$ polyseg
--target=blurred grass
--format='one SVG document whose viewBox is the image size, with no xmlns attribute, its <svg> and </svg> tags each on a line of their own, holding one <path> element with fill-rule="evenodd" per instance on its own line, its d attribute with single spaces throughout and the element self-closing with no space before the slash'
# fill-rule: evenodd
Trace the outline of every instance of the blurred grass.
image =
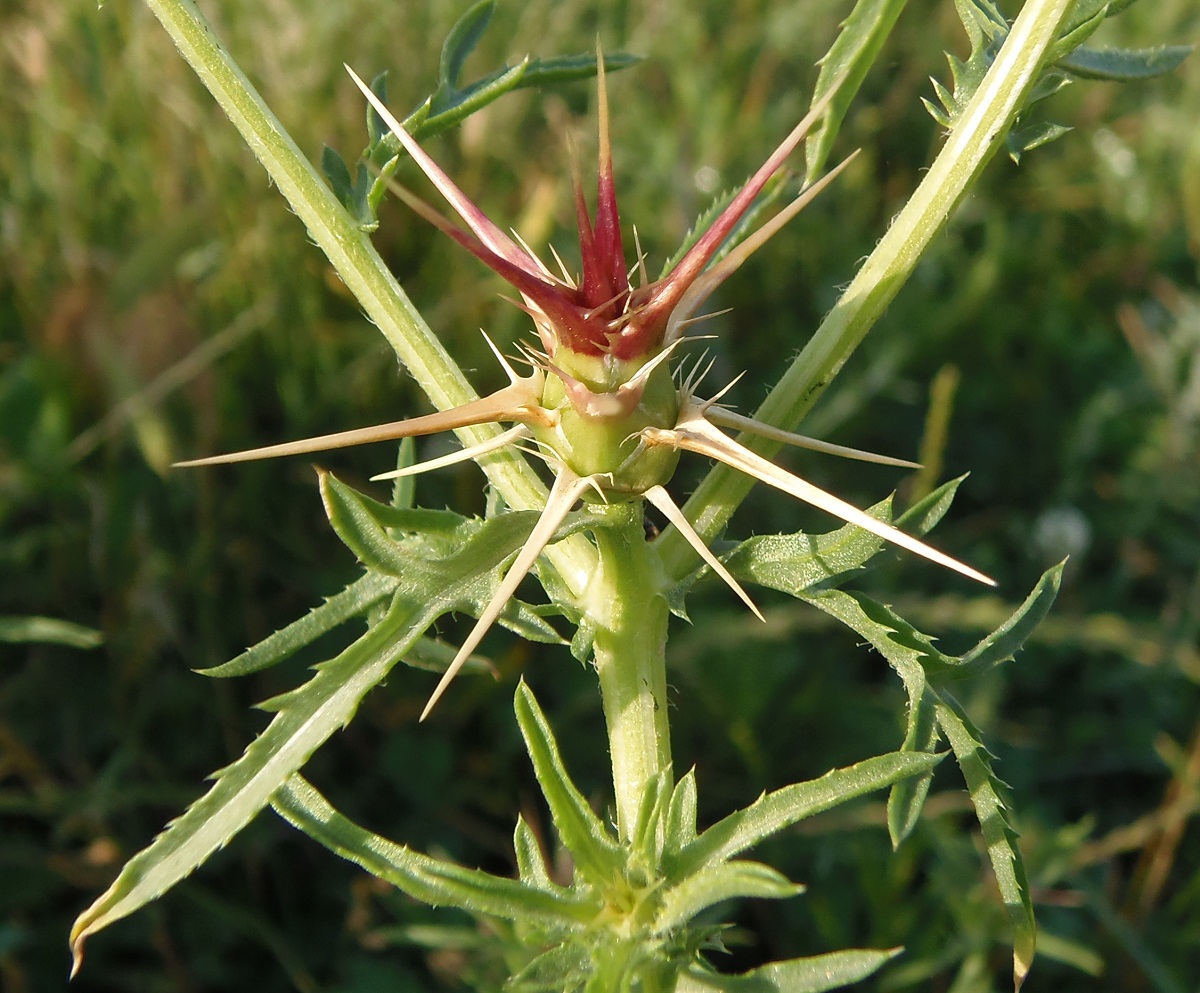
<svg viewBox="0 0 1200 993">
<path fill-rule="evenodd" d="M 424 404 L 149 14 L 136 4 L 28 3 L 0 7 L 0 616 L 54 618 L 103 633 L 102 647 L 0 641 L 0 985 L 14 993 L 58 988 L 66 973 L 68 923 L 131 854 L 199 792 L 199 778 L 236 756 L 263 722 L 248 706 L 299 679 L 303 662 L 228 685 L 194 676 L 295 617 L 356 571 L 325 525 L 310 469 L 300 460 L 186 474 L 166 471 L 170 459 L 391 419 Z M 1012 784 L 1042 922 L 1050 936 L 1028 990 L 1186 990 L 1200 973 L 1200 689 L 1200 64 L 1193 58 L 1176 77 L 1126 88 L 1074 85 L 1046 109 L 1077 130 L 1015 166 L 999 161 L 805 427 L 845 444 L 940 459 L 944 476 L 973 472 L 938 540 L 996 577 L 1016 601 L 1047 564 L 1072 553 L 1065 591 L 1041 638 L 1006 670 L 963 690 Z M 848 7 L 835 2 L 607 5 L 546 1 L 502 5 L 472 67 L 523 56 L 588 49 L 596 36 L 647 61 L 611 79 L 616 170 L 623 209 L 656 268 L 717 190 L 739 183 L 802 112 L 818 58 Z M 92 943 L 80 991 L 453 989 L 463 969 L 452 954 L 383 948 L 391 924 L 446 923 L 393 898 L 266 817 L 179 891 Z M 769 625 L 753 624 L 715 590 L 679 631 L 673 669 L 677 762 L 698 765 L 703 813 L 711 818 L 758 792 L 897 745 L 903 696 L 880 660 L 794 604 L 770 601 Z M 489 643 L 507 679 L 465 684 L 430 729 L 411 724 L 427 686 L 402 677 L 367 701 L 357 723 L 317 757 L 313 777 L 338 785 L 340 805 L 393 837 L 503 870 L 515 811 L 547 831 L 508 712 L 513 676 L 526 668 L 563 729 L 572 769 L 602 797 L 608 785 L 591 677 L 556 653 L 498 638 Z M 916 837 L 892 856 L 876 805 L 821 823 L 762 854 L 810 888 L 784 909 L 743 908 L 732 965 L 856 943 L 907 943 L 910 952 L 878 988 L 1004 989 L 1004 920 L 950 776 Z M 865 150 L 846 177 L 734 279 L 719 302 L 734 312 L 713 322 L 720 376 L 750 370 L 732 398 L 749 407 L 799 346 L 915 183 L 939 136 L 918 101 L 961 40 L 950 5 L 910 11 L 848 120 L 841 145 Z M 362 109 L 339 65 L 392 73 L 388 87 L 399 109 L 426 93 L 457 4 L 224 2 L 204 5 L 242 65 L 314 160 L 325 142 L 352 156 L 363 142 Z M 572 258 L 564 129 L 592 149 L 591 86 L 506 98 L 430 149 L 495 218 Z M 386 207 L 377 243 L 430 321 L 483 388 L 498 374 L 475 329 L 508 341 L 527 332 L 520 313 L 495 299 L 500 284 L 395 206 Z M 932 570 L 898 559 L 871 580 L 954 649 L 1004 608 Z M 1124 44 L 1195 41 L 1200 21 L 1190 0 L 1139 4 L 1105 30 Z M 865 503 L 898 483 L 891 471 L 803 457 L 805 475 Z M 735 521 L 735 535 L 830 523 L 757 493 Z M 421 481 L 422 502 L 482 510 L 481 476 L 469 468 Z M 947 440 L 925 433 L 935 382 L 948 362 L 961 377 L 951 405 L 937 403 Z M 357 482 L 393 456 L 378 450 L 331 455 L 327 463 Z"/>
</svg>

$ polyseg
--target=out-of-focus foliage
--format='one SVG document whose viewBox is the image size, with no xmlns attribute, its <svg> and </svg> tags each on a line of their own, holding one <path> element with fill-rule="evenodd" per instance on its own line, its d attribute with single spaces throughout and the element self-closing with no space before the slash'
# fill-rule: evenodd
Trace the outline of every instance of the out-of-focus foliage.
<svg viewBox="0 0 1200 993">
<path fill-rule="evenodd" d="M 0 616 L 59 619 L 103 632 L 102 646 L 0 640 L 0 975 L 5 991 L 55 989 L 66 973 L 68 922 L 165 821 L 201 792 L 200 776 L 235 757 L 265 721 L 245 706 L 297 683 L 304 660 L 242 680 L 208 681 L 188 670 L 219 664 L 337 590 L 356 570 L 326 526 L 310 468 L 302 460 L 183 475 L 165 469 L 171 459 L 376 422 L 425 409 L 421 400 L 152 18 L 136 4 L 24 3 L 0 11 Z M 975 683 L 960 704 L 992 734 L 996 770 L 1021 798 L 1021 837 L 1044 935 L 1029 989 L 1189 989 L 1200 969 L 1200 846 L 1194 820 L 1200 780 L 1200 190 L 1200 64 L 1151 84 L 1070 86 L 1055 96 L 1051 113 L 1074 132 L 1013 164 L 1000 161 L 803 429 L 847 444 L 922 457 L 948 476 L 971 470 L 941 541 L 1002 580 L 1000 595 L 983 597 L 911 561 L 876 577 L 877 596 L 958 652 L 997 624 L 1046 566 L 1071 553 L 1056 611 L 1015 664 Z M 800 116 L 844 3 L 596 5 L 543 2 L 501 5 L 475 59 L 490 67 L 528 54 L 586 50 L 596 39 L 647 58 L 611 80 L 615 166 L 623 206 L 655 268 L 717 191 L 739 182 Z M 464 977 L 459 947 L 488 942 L 377 887 L 265 817 L 191 882 L 93 947 L 80 991 L 453 989 Z M 430 684 L 407 671 L 364 702 L 362 716 L 307 771 L 350 816 L 389 835 L 500 873 L 513 868 L 511 825 L 518 810 L 539 836 L 549 831 L 508 707 L 514 675 L 524 670 L 564 734 L 560 745 L 581 787 L 606 795 L 607 763 L 592 682 L 566 653 L 497 635 L 485 644 L 505 680 L 469 680 L 428 728 L 412 722 Z M 768 788 L 899 747 L 904 694 L 882 660 L 809 608 L 767 598 L 764 627 L 716 590 L 674 639 L 676 764 L 698 767 L 702 824 Z M 727 933 L 730 970 L 834 947 L 909 945 L 882 980 L 889 988 L 989 990 L 1005 982 L 1007 926 L 993 880 L 982 873 L 963 793 L 939 785 L 911 837 L 891 855 L 882 803 L 813 821 L 762 856 L 810 889 L 802 899 L 744 910 L 755 944 Z M 846 117 L 841 145 L 864 149 L 851 171 L 722 292 L 716 358 L 723 374 L 750 370 L 730 399 L 747 408 L 811 330 L 918 178 L 940 136 L 920 103 L 945 71 L 944 49 L 968 57 L 952 3 L 931 15 L 911 9 Z M 340 66 L 389 74 L 389 95 L 402 112 L 437 80 L 440 43 L 463 4 L 226 3 L 204 5 L 240 62 L 314 161 L 325 143 L 351 158 L 364 142 L 362 105 Z M 592 86 L 511 95 L 432 145 L 462 187 L 536 246 L 551 240 L 569 257 L 570 204 L 565 131 L 590 149 Z M 511 342 L 528 320 L 495 297 L 500 284 L 394 203 L 383 206 L 377 242 L 433 326 L 484 389 L 495 370 L 476 328 Z M 1200 25 L 1191 0 L 1136 4 L 1088 42 L 1118 46 L 1195 41 Z M 902 501 L 920 496 L 924 480 L 802 455 L 806 475 L 866 505 L 900 482 Z M 469 467 L 420 482 L 422 504 L 482 509 L 481 475 Z M 828 527 L 761 492 L 743 507 L 741 533 Z M 339 473 L 357 481 L 395 456 L 385 448 L 337 455 Z"/>
</svg>

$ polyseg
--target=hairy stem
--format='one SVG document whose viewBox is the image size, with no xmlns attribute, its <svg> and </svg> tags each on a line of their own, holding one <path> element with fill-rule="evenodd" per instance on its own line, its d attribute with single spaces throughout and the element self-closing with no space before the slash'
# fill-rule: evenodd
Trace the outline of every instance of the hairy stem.
<svg viewBox="0 0 1200 993">
<path fill-rule="evenodd" d="M 145 0 L 149 7 L 166 29 L 180 51 L 229 117 L 343 280 L 433 404 L 441 411 L 468 402 L 477 396 L 465 376 L 422 319 L 363 232 L 339 202 L 234 61 L 192 0 Z M 546 488 L 522 457 L 512 452 L 493 455 L 484 465 L 489 479 L 514 509 L 538 509 L 545 504 Z M 573 592 L 582 590 L 595 559 L 591 546 L 580 537 L 558 543 L 546 553 Z M 500 430 L 492 424 L 458 429 L 464 447 L 492 438 Z"/>
<path fill-rule="evenodd" d="M 1003 142 L 1038 75 L 1047 50 L 1054 41 L 1071 0 L 1028 0 L 990 69 L 919 186 L 813 336 L 759 408 L 754 417 L 770 425 L 793 431 L 908 279 L 923 254 Z M 724 527 L 753 484 L 753 479 L 723 465 L 716 465 L 683 508 L 701 535 L 710 541 Z M 679 578 L 694 566 L 694 553 L 676 529 L 665 532 L 657 544 L 669 575 Z M 743 434 L 738 440 L 765 458 L 775 454 L 781 443 Z"/>
<path fill-rule="evenodd" d="M 658 557 L 645 541 L 641 501 L 612 505 L 605 510 L 613 526 L 595 531 L 600 564 L 584 596 L 589 620 L 595 626 L 593 652 L 600 683 L 610 746 L 619 833 L 626 840 L 635 826 L 638 809 L 649 780 L 669 768 L 671 759 L 667 708 L 665 654 L 669 610 L 662 594 L 663 576 Z"/>
</svg>

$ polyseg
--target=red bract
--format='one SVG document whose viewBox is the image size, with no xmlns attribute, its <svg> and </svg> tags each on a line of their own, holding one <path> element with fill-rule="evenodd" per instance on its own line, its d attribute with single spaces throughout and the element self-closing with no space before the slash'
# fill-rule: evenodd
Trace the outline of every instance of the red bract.
<svg viewBox="0 0 1200 993">
<path fill-rule="evenodd" d="M 672 343 L 703 301 L 747 256 L 805 205 L 838 171 L 808 189 L 742 245 L 749 250 L 731 253 L 710 268 L 713 258 L 765 187 L 823 112 L 834 91 L 830 91 L 790 133 L 667 275 L 652 283 L 630 286 L 612 169 L 608 107 L 603 66 L 599 65 L 599 156 L 595 222 L 590 217 L 577 174 L 574 192 L 583 273 L 578 282 L 565 273 L 557 277 L 535 256 L 498 228 L 420 147 L 369 88 L 347 67 L 352 77 L 403 146 L 467 226 L 466 232 L 405 190 L 398 191 L 403 200 L 519 290 L 525 308 L 534 320 L 544 348 L 552 360 L 560 348 L 587 356 L 607 355 L 624 361 L 650 358 Z"/>
</svg>

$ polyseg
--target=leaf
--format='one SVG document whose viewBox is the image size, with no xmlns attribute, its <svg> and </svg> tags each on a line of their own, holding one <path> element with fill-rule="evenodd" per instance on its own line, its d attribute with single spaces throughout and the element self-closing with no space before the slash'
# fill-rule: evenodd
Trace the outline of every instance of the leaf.
<svg viewBox="0 0 1200 993">
<path fill-rule="evenodd" d="M 263 670 L 280 662 L 298 650 L 351 619 L 365 613 L 392 594 L 398 583 L 393 577 L 368 572 L 357 580 L 302 617 L 276 632 L 243 653 L 220 665 L 195 671 L 203 675 L 222 678 L 240 676 Z"/>
<path fill-rule="evenodd" d="M 81 963 L 85 938 L 154 899 L 189 874 L 250 821 L 265 806 L 273 792 L 310 757 L 317 747 L 352 717 L 365 693 L 380 681 L 436 615 L 437 610 L 397 600 L 383 621 L 334 659 L 323 664 L 308 684 L 276 700 L 280 709 L 268 727 L 233 764 L 218 772 L 213 787 L 124 866 L 114 883 L 75 921 L 71 935 L 75 972 Z"/>
<path fill-rule="evenodd" d="M 480 0 L 463 14 L 448 33 L 442 48 L 439 65 L 439 86 L 452 90 L 458 87 L 465 61 L 474 50 L 489 25 L 495 9 L 494 0 Z"/>
<path fill-rule="evenodd" d="M 755 845 L 775 833 L 803 819 L 911 776 L 921 775 L 934 767 L 942 757 L 922 754 L 895 752 L 865 760 L 850 767 L 834 770 L 815 780 L 791 785 L 763 795 L 750 806 L 727 816 L 705 831 L 673 859 L 666 859 L 668 875 L 677 877 L 696 871 L 702 866 L 727 859 Z"/>
<path fill-rule="evenodd" d="M 590 960 L 586 947 L 579 942 L 566 942 L 550 948 L 536 957 L 504 984 L 505 993 L 560 993 L 579 989 L 589 972 Z"/>
<path fill-rule="evenodd" d="M 1165 45 L 1152 48 L 1134 49 L 1097 49 L 1078 47 L 1058 61 L 1057 67 L 1079 78 L 1123 82 L 1128 82 L 1153 78 L 1173 71 L 1178 68 L 1194 49 L 1193 45 Z"/>
<path fill-rule="evenodd" d="M 924 671 L 915 665 L 910 675 L 913 681 L 905 680 L 909 701 L 906 735 L 902 747 L 903 752 L 934 753 L 940 740 L 937 726 L 935 709 L 936 693 L 928 687 Z M 887 806 L 887 820 L 890 839 L 895 850 L 909 836 L 917 824 L 932 782 L 932 772 L 902 780 L 890 789 Z"/>
<path fill-rule="evenodd" d="M 550 878 L 540 846 L 530 827 L 523 817 L 519 815 L 514 833 L 514 851 L 520 879 L 527 885 L 547 890 L 556 888 Z"/>
<path fill-rule="evenodd" d="M 38 616 L 0 616 L 0 642 L 61 644 L 72 648 L 87 649 L 98 647 L 103 642 L 103 635 L 101 631 L 61 619 Z"/>
<path fill-rule="evenodd" d="M 744 897 L 772 899 L 788 898 L 804 892 L 804 886 L 793 883 L 772 867 L 756 862 L 738 860 L 704 867 L 686 877 L 663 894 L 661 906 L 655 919 L 654 928 L 657 933 L 665 933 L 685 925 L 705 909 L 723 901 Z"/>
<path fill-rule="evenodd" d="M 901 952 L 900 947 L 887 950 L 853 949 L 768 964 L 739 976 L 727 976 L 693 968 L 683 975 L 677 988 L 677 993 L 702 993 L 708 989 L 731 993 L 820 993 L 841 988 L 868 977 Z"/>
<path fill-rule="evenodd" d="M 365 566 L 398 578 L 397 586 L 414 599 L 429 598 L 429 590 L 440 591 L 431 601 L 442 605 L 442 612 L 463 610 L 477 617 L 486 607 L 502 577 L 507 560 L 524 546 L 540 516 L 536 511 L 507 512 L 485 521 L 471 520 L 449 512 L 400 509 L 368 498 L 324 471 L 320 474 L 321 494 L 333 529 Z M 498 618 L 499 623 L 529 640 L 552 644 L 564 643 L 558 632 L 532 608 L 516 599 L 510 601 Z M 596 524 L 596 517 L 585 512 L 569 516 L 552 540 L 557 541 Z M 476 573 L 469 584 L 457 585 L 463 566 Z M 418 531 L 412 538 L 398 540 L 390 531 Z M 432 524 L 438 537 L 431 543 L 422 529 Z M 443 563 L 454 560 L 455 566 L 448 570 Z M 457 595 L 452 597 L 444 595 L 452 589 Z"/>
<path fill-rule="evenodd" d="M 706 268 L 710 268 L 726 256 L 757 227 L 757 222 L 763 211 L 781 198 L 786 189 L 785 174 L 781 175 L 767 184 L 758 198 L 742 217 L 710 260 Z M 674 253 L 664 263 L 659 278 L 666 277 L 727 208 L 743 187 L 739 186 L 723 192 L 717 196 L 695 221 Z"/>
<path fill-rule="evenodd" d="M 1065 560 L 1044 573 L 1022 605 L 999 627 L 963 656 L 953 675 L 977 673 L 1012 660 L 1048 613 L 1057 596 L 1066 562 Z"/>
<path fill-rule="evenodd" d="M 517 688 L 514 703 L 518 723 L 537 778 L 549 806 L 555 826 L 565 846 L 572 854 L 577 869 L 585 879 L 598 885 L 605 885 L 616 877 L 624 861 L 622 850 L 570 779 L 563 765 L 556 741 L 546 719 L 529 687 L 522 681 Z"/>
<path fill-rule="evenodd" d="M 917 665 L 927 672 L 947 670 L 957 664 L 958 659 L 944 654 L 934 647 L 932 638 L 918 630 L 883 604 L 862 593 L 835 589 L 818 591 L 802 597 L 808 602 L 834 617 L 863 637 L 890 662 L 908 685 L 910 681 L 907 667 Z"/>
<path fill-rule="evenodd" d="M 647 869 L 656 873 L 660 865 L 663 851 L 664 832 L 661 828 L 672 790 L 670 772 L 660 770 L 647 781 L 628 846 L 629 854 L 639 859 Z"/>
<path fill-rule="evenodd" d="M 502 565 L 528 535 L 527 519 L 536 513 L 508 513 L 464 527 L 468 536 L 452 554 L 432 560 L 413 554 L 404 558 L 405 568 L 397 582 L 391 606 L 380 622 L 335 658 L 320 665 L 310 682 L 261 705 L 277 712 L 270 725 L 235 763 L 220 772 L 211 790 L 126 865 L 110 888 L 77 920 L 71 937 L 78 965 L 86 937 L 152 900 L 192 871 L 235 834 L 265 805 L 272 792 L 305 763 L 314 750 L 353 716 L 364 694 L 382 679 L 438 616 L 452 610 L 482 610 L 494 591 Z M 350 489 L 326 474 L 321 484 L 344 529 L 356 528 L 376 549 L 391 541 Z M 575 515 L 567 531 L 587 526 L 588 515 Z M 397 517 L 409 513 L 378 505 Z"/>
<path fill-rule="evenodd" d="M 855 525 L 846 525 L 832 532 L 819 535 L 809 535 L 802 532 L 788 535 L 763 535 L 747 539 L 723 559 L 725 565 L 736 578 L 798 596 L 816 586 L 860 567 L 881 549 L 884 540 Z M 880 520 L 891 521 L 891 502 L 890 498 L 866 510 L 870 515 Z"/>
<path fill-rule="evenodd" d="M 322 171 L 332 191 L 339 201 L 349 209 L 354 202 L 354 182 L 348 167 L 340 154 L 326 144 L 322 149 L 321 160 Z"/>
<path fill-rule="evenodd" d="M 542 59 L 536 58 L 530 61 L 521 82 L 521 87 L 542 86 L 589 79 L 596 75 L 597 61 L 595 53 L 585 52 L 579 54 Z M 603 63 L 606 73 L 613 73 L 637 64 L 643 59 L 639 56 L 624 52 L 603 54 Z"/>
<path fill-rule="evenodd" d="M 432 858 L 367 831 L 343 816 L 304 778 L 296 773 L 272 796 L 271 806 L 288 822 L 336 854 L 363 867 L 368 873 L 393 885 L 411 897 L 432 906 L 452 906 L 466 911 L 518 921 L 530 916 L 554 922 L 571 923 L 590 919 L 599 909 L 595 902 L 561 889 L 553 892 Z"/>
<path fill-rule="evenodd" d="M 858 0 L 830 49 L 820 61 L 821 68 L 811 102 L 814 106 L 834 83 L 839 83 L 839 90 L 826 111 L 819 127 L 805 142 L 806 182 L 812 183 L 824 167 L 844 116 L 857 93 L 865 76 L 876 60 L 907 0 Z"/>
<path fill-rule="evenodd" d="M 1019 990 L 1032 963 L 1036 948 L 1036 923 L 1023 861 L 1017 842 L 1018 835 L 1010 820 L 1006 787 L 993 772 L 990 756 L 981 742 L 979 733 L 956 702 L 944 697 L 937 704 L 937 720 L 951 747 L 966 781 L 1000 893 L 1013 929 L 1013 967 L 1014 989 Z"/>
<path fill-rule="evenodd" d="M 679 781 L 674 788 L 667 814 L 664 845 L 665 851 L 675 853 L 681 850 L 697 837 L 697 792 L 694 766 Z"/>
<path fill-rule="evenodd" d="M 970 474 L 964 474 L 940 485 L 904 512 L 892 523 L 920 536 L 926 534 L 938 524 L 949 510 L 960 487 Z"/>
</svg>

